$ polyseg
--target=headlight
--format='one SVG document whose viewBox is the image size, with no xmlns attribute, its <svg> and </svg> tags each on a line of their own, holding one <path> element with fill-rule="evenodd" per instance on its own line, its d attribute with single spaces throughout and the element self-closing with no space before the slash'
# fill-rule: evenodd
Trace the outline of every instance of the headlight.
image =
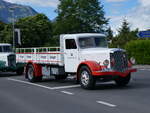
<svg viewBox="0 0 150 113">
<path fill-rule="evenodd" d="M 109 60 L 105 60 L 103 63 L 104 66 L 108 66 L 109 64 Z"/>
<path fill-rule="evenodd" d="M 134 64 L 136 63 L 136 61 L 134 57 L 131 57 L 130 60 L 131 63 Z"/>
</svg>

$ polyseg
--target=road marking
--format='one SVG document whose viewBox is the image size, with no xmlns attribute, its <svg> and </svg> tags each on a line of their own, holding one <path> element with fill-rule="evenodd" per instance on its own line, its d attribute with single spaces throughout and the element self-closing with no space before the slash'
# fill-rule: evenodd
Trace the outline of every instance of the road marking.
<svg viewBox="0 0 150 113">
<path fill-rule="evenodd" d="M 57 87 L 53 87 L 51 88 L 56 90 L 57 89 L 64 89 L 73 88 L 80 87 L 80 85 L 72 85 L 68 86 L 63 86 Z"/>
<path fill-rule="evenodd" d="M 13 81 L 26 84 L 36 86 L 47 89 L 52 90 L 52 89 L 53 88 L 49 87 L 42 85 L 37 84 L 24 81 L 15 79 L 9 78 L 7 79 Z"/>
<path fill-rule="evenodd" d="M 112 104 L 102 101 L 96 101 L 97 103 L 105 105 L 111 107 L 116 107 L 117 105 Z"/>
<path fill-rule="evenodd" d="M 7 79 L 13 81 L 26 84 L 36 86 L 47 89 L 51 90 L 62 89 L 73 88 L 80 87 L 80 85 L 74 85 L 66 86 L 54 87 L 50 87 L 46 86 L 33 83 L 29 82 L 16 79 L 9 78 Z"/>
<path fill-rule="evenodd" d="M 75 95 L 73 93 L 66 91 L 61 91 L 62 93 L 70 95 Z"/>
</svg>

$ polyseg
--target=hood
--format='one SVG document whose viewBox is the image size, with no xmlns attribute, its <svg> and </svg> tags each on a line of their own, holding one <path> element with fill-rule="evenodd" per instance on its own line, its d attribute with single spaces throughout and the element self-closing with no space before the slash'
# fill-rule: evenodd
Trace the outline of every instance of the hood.
<svg viewBox="0 0 150 113">
<path fill-rule="evenodd" d="M 83 61 L 94 61 L 100 64 L 101 65 L 103 65 L 103 62 L 106 60 L 110 61 L 110 53 L 114 53 L 116 51 L 124 51 L 126 50 L 115 48 L 87 48 L 89 49 L 84 49 L 80 50 L 80 56 L 79 54 L 80 58 L 81 63 Z"/>
<path fill-rule="evenodd" d="M 118 48 L 90 48 L 86 49 L 83 49 L 82 48 L 81 53 L 86 54 L 91 53 L 92 51 L 93 55 L 95 53 L 114 53 L 116 51 L 125 51 L 125 50 Z"/>
</svg>

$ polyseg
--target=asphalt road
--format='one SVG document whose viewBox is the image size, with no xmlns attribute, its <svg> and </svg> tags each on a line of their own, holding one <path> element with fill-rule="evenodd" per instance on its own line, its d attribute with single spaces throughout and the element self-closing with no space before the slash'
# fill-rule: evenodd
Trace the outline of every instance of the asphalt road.
<svg viewBox="0 0 150 113">
<path fill-rule="evenodd" d="M 132 79 L 129 85 L 125 87 L 120 87 L 116 86 L 114 82 L 104 83 L 97 83 L 95 90 L 87 90 L 81 89 L 79 85 L 75 84 L 72 80 L 58 81 L 53 80 L 53 79 L 34 84 L 30 83 L 26 80 L 25 80 L 23 76 L 16 76 L 10 73 L 6 74 L 1 73 L 0 82 L 0 113 L 150 113 L 150 69 L 142 69 L 137 72 L 132 74 Z"/>
</svg>

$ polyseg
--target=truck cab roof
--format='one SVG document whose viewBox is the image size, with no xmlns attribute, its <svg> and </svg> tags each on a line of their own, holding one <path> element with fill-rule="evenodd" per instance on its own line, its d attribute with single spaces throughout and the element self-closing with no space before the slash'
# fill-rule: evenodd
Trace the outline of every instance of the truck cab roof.
<svg viewBox="0 0 150 113">
<path fill-rule="evenodd" d="M 11 46 L 11 44 L 7 43 L 0 43 L 0 46 Z"/>
<path fill-rule="evenodd" d="M 79 33 L 77 34 L 63 34 L 60 36 L 65 37 L 72 37 L 76 38 L 75 37 L 77 38 L 82 37 L 82 38 L 86 37 L 84 38 L 92 36 L 96 36 L 107 37 L 103 34 L 99 33 Z"/>
</svg>

